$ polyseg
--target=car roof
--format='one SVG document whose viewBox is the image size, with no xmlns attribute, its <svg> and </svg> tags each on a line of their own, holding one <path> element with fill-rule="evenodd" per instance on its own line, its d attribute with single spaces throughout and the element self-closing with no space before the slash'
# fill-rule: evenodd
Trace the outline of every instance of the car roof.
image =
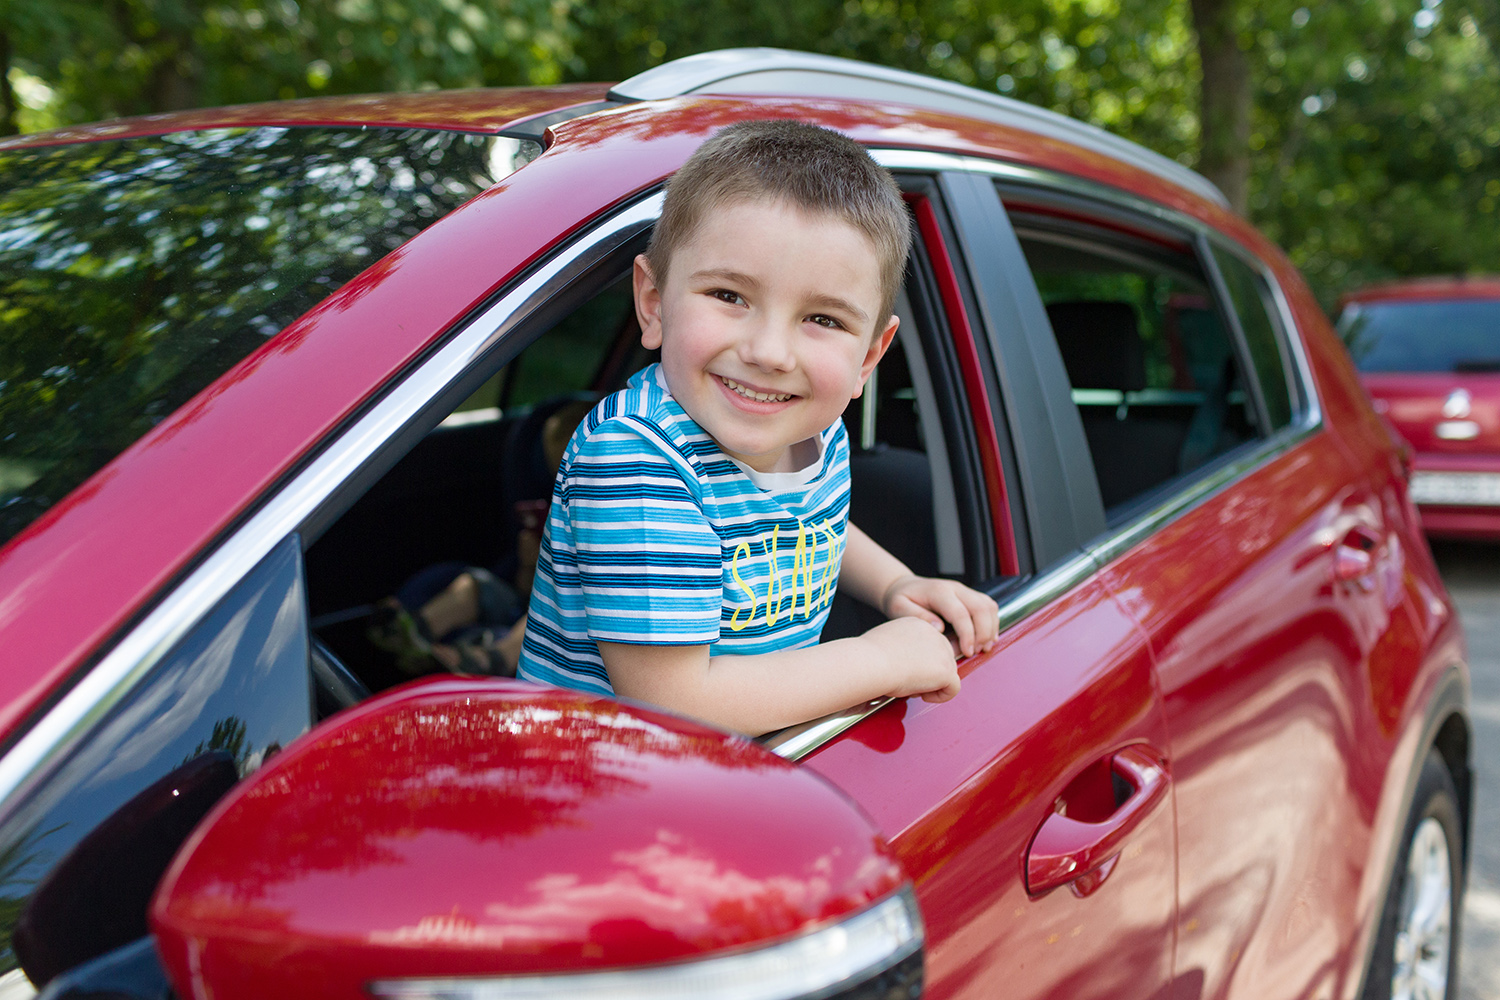
<svg viewBox="0 0 1500 1000">
<path fill-rule="evenodd" d="M 1468 300 L 1479 299 L 1500 299 L 1500 275 L 1481 276 L 1430 276 L 1398 280 L 1369 285 L 1345 294 L 1340 300 L 1340 307 L 1355 303 L 1410 301 Z"/>
<path fill-rule="evenodd" d="M 1227 208 L 1229 202 L 1222 192 L 1207 178 L 1170 158 L 1085 122 L 1022 101 L 929 76 L 836 57 L 765 47 L 720 50 L 681 58 L 649 70 L 611 87 L 609 96 L 616 100 L 645 101 L 696 94 L 779 96 L 806 98 L 838 98 L 868 102 L 887 102 L 972 117 L 1081 146 L 1161 176 Z"/>
</svg>

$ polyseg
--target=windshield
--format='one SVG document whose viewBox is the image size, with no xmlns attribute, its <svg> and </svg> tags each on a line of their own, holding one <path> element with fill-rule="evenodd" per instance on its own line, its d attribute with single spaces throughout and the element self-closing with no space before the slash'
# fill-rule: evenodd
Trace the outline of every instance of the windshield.
<svg viewBox="0 0 1500 1000">
<path fill-rule="evenodd" d="M 0 544 L 9 539 L 203 388 L 329 294 L 433 222 L 540 152 L 538 144 L 509 139 L 429 130 L 263 127 L 226 129 L 0 152 L 0 421 Z"/>
<path fill-rule="evenodd" d="M 1341 316 L 1339 328 L 1359 370 L 1366 372 L 1500 372 L 1500 300 L 1450 300 L 1446 301 L 1399 301 L 1351 304 Z"/>
</svg>

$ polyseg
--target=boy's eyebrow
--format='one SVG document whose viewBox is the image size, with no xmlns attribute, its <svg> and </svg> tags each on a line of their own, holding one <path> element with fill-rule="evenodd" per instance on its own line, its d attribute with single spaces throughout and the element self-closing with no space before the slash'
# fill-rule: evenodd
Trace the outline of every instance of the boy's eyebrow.
<svg viewBox="0 0 1500 1000">
<path fill-rule="evenodd" d="M 758 288 L 760 283 L 754 277 L 726 268 L 705 268 L 694 272 L 692 278 L 698 280 L 718 280 L 754 288 Z"/>
</svg>

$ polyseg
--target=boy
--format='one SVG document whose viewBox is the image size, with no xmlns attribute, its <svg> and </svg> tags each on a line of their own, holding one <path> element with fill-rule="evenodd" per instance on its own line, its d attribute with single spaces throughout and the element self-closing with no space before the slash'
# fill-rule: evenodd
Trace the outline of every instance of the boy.
<svg viewBox="0 0 1500 1000">
<path fill-rule="evenodd" d="M 856 142 L 833 132 L 793 120 L 738 123 L 714 135 L 673 177 L 649 249 L 634 262 L 635 301 L 644 345 L 662 357 L 594 409 L 574 433 L 560 468 L 538 566 L 520 665 L 521 677 L 640 699 L 744 733 L 761 734 L 887 695 L 946 701 L 960 689 L 953 648 L 967 656 L 993 645 L 999 624 L 995 601 L 954 581 L 919 577 L 848 521 L 848 444 L 840 418 L 891 343 L 899 320 L 891 313 L 910 243 L 908 218 L 895 182 Z M 818 644 L 836 586 L 892 617 L 859 637 Z M 945 619 L 956 635 L 953 645 L 942 635 Z"/>
</svg>

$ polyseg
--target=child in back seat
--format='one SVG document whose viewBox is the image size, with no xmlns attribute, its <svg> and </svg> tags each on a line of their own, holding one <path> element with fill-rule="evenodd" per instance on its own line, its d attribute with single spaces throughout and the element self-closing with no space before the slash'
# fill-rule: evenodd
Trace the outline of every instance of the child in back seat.
<svg viewBox="0 0 1500 1000">
<path fill-rule="evenodd" d="M 451 561 L 427 567 L 406 580 L 394 595 L 379 603 L 374 623 L 367 633 L 372 644 L 390 654 L 399 669 L 416 676 L 439 668 L 458 673 L 498 676 L 515 676 L 526 619 L 522 604 L 530 592 L 548 503 L 544 499 L 516 503 L 517 531 L 514 566 L 506 573 Z M 568 401 L 548 415 L 541 428 L 541 455 L 549 470 L 555 474 L 572 430 L 591 408 L 592 402 Z"/>
</svg>

